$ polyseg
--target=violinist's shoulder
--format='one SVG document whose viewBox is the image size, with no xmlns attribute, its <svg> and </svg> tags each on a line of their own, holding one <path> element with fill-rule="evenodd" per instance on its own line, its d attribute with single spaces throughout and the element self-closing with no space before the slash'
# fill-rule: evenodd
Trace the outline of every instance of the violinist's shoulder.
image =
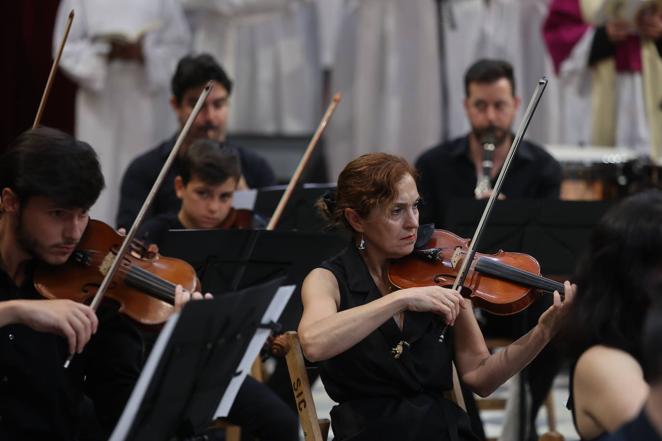
<svg viewBox="0 0 662 441">
<path fill-rule="evenodd" d="M 648 387 L 639 364 L 633 356 L 623 350 L 602 345 L 597 345 L 590 348 L 580 356 L 575 369 L 573 391 L 577 409 L 581 412 L 587 414 L 601 426 L 609 431 L 613 431 L 623 423 L 635 417 L 645 400 L 648 393 Z"/>
<path fill-rule="evenodd" d="M 337 280 L 335 276 L 329 269 L 319 267 L 312 270 L 306 277 L 304 281 L 304 286 L 319 288 L 328 289 L 332 291 L 338 289 L 338 284 Z"/>
<path fill-rule="evenodd" d="M 586 350 L 578 359 L 575 370 L 575 379 L 578 385 L 584 385 L 594 392 L 603 390 L 607 384 L 615 383 L 622 384 L 624 377 L 631 375 L 637 378 L 643 378 L 643 372 L 637 360 L 631 355 L 623 350 L 603 345 L 595 345 Z"/>
</svg>

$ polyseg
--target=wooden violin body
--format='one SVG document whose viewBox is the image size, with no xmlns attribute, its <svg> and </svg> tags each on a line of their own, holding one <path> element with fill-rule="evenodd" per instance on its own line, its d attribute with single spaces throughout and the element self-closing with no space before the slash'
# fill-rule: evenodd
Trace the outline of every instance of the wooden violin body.
<svg viewBox="0 0 662 441">
<path fill-rule="evenodd" d="M 232 207 L 223 221 L 218 227 L 220 229 L 253 229 L 253 220 L 254 216 L 253 211 L 246 209 L 236 209 Z"/>
<path fill-rule="evenodd" d="M 148 326 L 162 324 L 171 314 L 174 302 L 175 287 L 178 283 L 191 293 L 199 288 L 195 271 L 189 264 L 181 260 L 157 255 L 146 257 L 137 257 L 135 251 L 125 256 L 118 271 L 112 281 L 106 297 L 114 300 L 120 304 L 120 311 L 139 323 Z M 41 264 L 36 267 L 34 276 L 35 286 L 39 293 L 47 298 L 68 299 L 79 302 L 86 302 L 94 296 L 104 276 L 124 238 L 105 223 L 91 219 L 86 230 L 73 254 L 64 265 L 53 266 Z"/>
<path fill-rule="evenodd" d="M 461 290 L 463 296 L 471 298 L 475 305 L 497 315 L 510 315 L 524 310 L 535 300 L 537 289 L 549 292 L 556 290 L 563 293 L 563 284 L 544 278 L 540 275 L 540 265 L 534 257 L 521 253 L 499 251 L 495 254 L 476 254 Z M 444 287 L 452 287 L 468 248 L 469 241 L 445 230 L 435 230 L 430 240 L 425 245 L 408 256 L 391 262 L 389 270 L 389 280 L 396 287 L 405 288 L 436 285 Z"/>
</svg>

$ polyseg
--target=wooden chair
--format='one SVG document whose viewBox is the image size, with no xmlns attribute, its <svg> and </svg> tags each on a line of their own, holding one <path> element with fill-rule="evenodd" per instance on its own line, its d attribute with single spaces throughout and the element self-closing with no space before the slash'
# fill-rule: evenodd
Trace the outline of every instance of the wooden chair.
<svg viewBox="0 0 662 441">
<path fill-rule="evenodd" d="M 277 352 L 281 355 L 285 356 L 296 405 L 304 435 L 304 441 L 326 441 L 330 424 L 329 419 L 318 419 L 317 413 L 313 399 L 302 350 L 297 333 L 293 331 L 289 331 L 276 340 L 273 345 Z"/>
</svg>

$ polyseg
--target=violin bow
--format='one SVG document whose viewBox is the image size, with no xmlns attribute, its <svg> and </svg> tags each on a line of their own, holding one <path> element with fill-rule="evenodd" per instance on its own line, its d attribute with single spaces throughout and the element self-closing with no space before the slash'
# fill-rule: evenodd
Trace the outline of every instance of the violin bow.
<svg viewBox="0 0 662 441">
<path fill-rule="evenodd" d="M 547 78 L 543 77 L 538 82 L 512 143 L 503 165 L 500 171 L 492 192 L 484 210 L 464 258 L 460 270 L 451 289 L 456 290 L 463 285 L 468 273 L 477 249 L 477 246 L 485 226 L 493 208 L 512 161 L 528 127 L 548 82 Z M 439 338 L 440 342 L 444 341 L 446 331 L 449 325 L 445 325 Z"/>
<path fill-rule="evenodd" d="M 336 93 L 333 97 L 327 108 L 297 167 L 270 220 L 266 228 L 267 231 L 273 231 L 278 223 L 291 196 L 316 146 L 341 99 L 341 93 Z M 244 265 L 234 274 L 232 283 L 230 285 L 233 290 L 238 288 L 240 282 L 245 272 L 246 266 Z M 257 238 L 255 235 L 243 254 L 243 259 L 248 259 L 253 253 Z"/>
<path fill-rule="evenodd" d="M 291 196 L 302 174 L 305 167 L 309 161 L 311 156 L 335 110 L 341 99 L 341 93 L 336 93 L 332 99 L 305 151 L 299 163 L 268 224 L 266 230 L 274 230 L 280 219 L 284 211 L 285 207 Z"/>
<path fill-rule="evenodd" d="M 62 39 L 55 58 L 54 58 L 48 78 L 46 83 L 32 128 L 37 128 L 39 125 L 44 111 L 47 100 L 50 93 L 61 56 L 71 28 L 74 17 L 74 10 L 72 9 L 69 14 Z"/>
<path fill-rule="evenodd" d="M 153 201 L 180 149 L 194 121 L 201 109 L 213 87 L 212 81 L 209 81 L 204 88 L 187 120 L 162 168 L 144 202 L 137 216 L 125 237 L 112 263 L 109 267 L 100 286 L 89 306 L 96 311 L 120 265 L 133 240 L 142 221 L 151 206 Z M 64 364 L 65 368 L 68 367 L 73 356 L 72 353 Z"/>
<path fill-rule="evenodd" d="M 533 95 L 528 105 L 524 116 L 517 131 L 493 189 L 463 260 L 462 265 L 453 285 L 452 289 L 457 290 L 463 285 L 466 278 L 477 249 L 477 245 L 479 241 L 487 221 L 491 213 L 514 156 L 529 125 L 531 119 L 537 107 L 548 82 L 547 78 L 543 77 L 538 82 Z M 459 383 L 459 377 L 454 361 L 452 364 L 452 372 L 453 382 L 452 394 L 458 405 L 466 411 L 466 406 Z M 439 337 L 439 342 L 443 342 L 449 325 L 446 323 Z"/>
</svg>

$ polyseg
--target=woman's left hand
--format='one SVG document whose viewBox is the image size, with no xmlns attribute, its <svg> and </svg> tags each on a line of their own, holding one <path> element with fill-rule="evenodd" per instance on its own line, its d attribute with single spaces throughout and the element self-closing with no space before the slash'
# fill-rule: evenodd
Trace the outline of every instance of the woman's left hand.
<svg viewBox="0 0 662 441">
<path fill-rule="evenodd" d="M 564 294 L 563 301 L 559 292 L 555 291 L 553 295 L 553 305 L 548 308 L 540 317 L 538 323 L 542 327 L 549 333 L 550 337 L 554 336 L 559 330 L 562 325 L 565 316 L 571 305 L 576 293 L 577 286 L 565 280 L 564 285 Z"/>
<path fill-rule="evenodd" d="M 184 304 L 192 300 L 212 299 L 213 297 L 210 293 L 206 293 L 204 296 L 199 292 L 191 292 L 184 289 L 181 285 L 177 285 L 175 292 L 175 305 L 174 312 L 180 311 Z"/>
</svg>

